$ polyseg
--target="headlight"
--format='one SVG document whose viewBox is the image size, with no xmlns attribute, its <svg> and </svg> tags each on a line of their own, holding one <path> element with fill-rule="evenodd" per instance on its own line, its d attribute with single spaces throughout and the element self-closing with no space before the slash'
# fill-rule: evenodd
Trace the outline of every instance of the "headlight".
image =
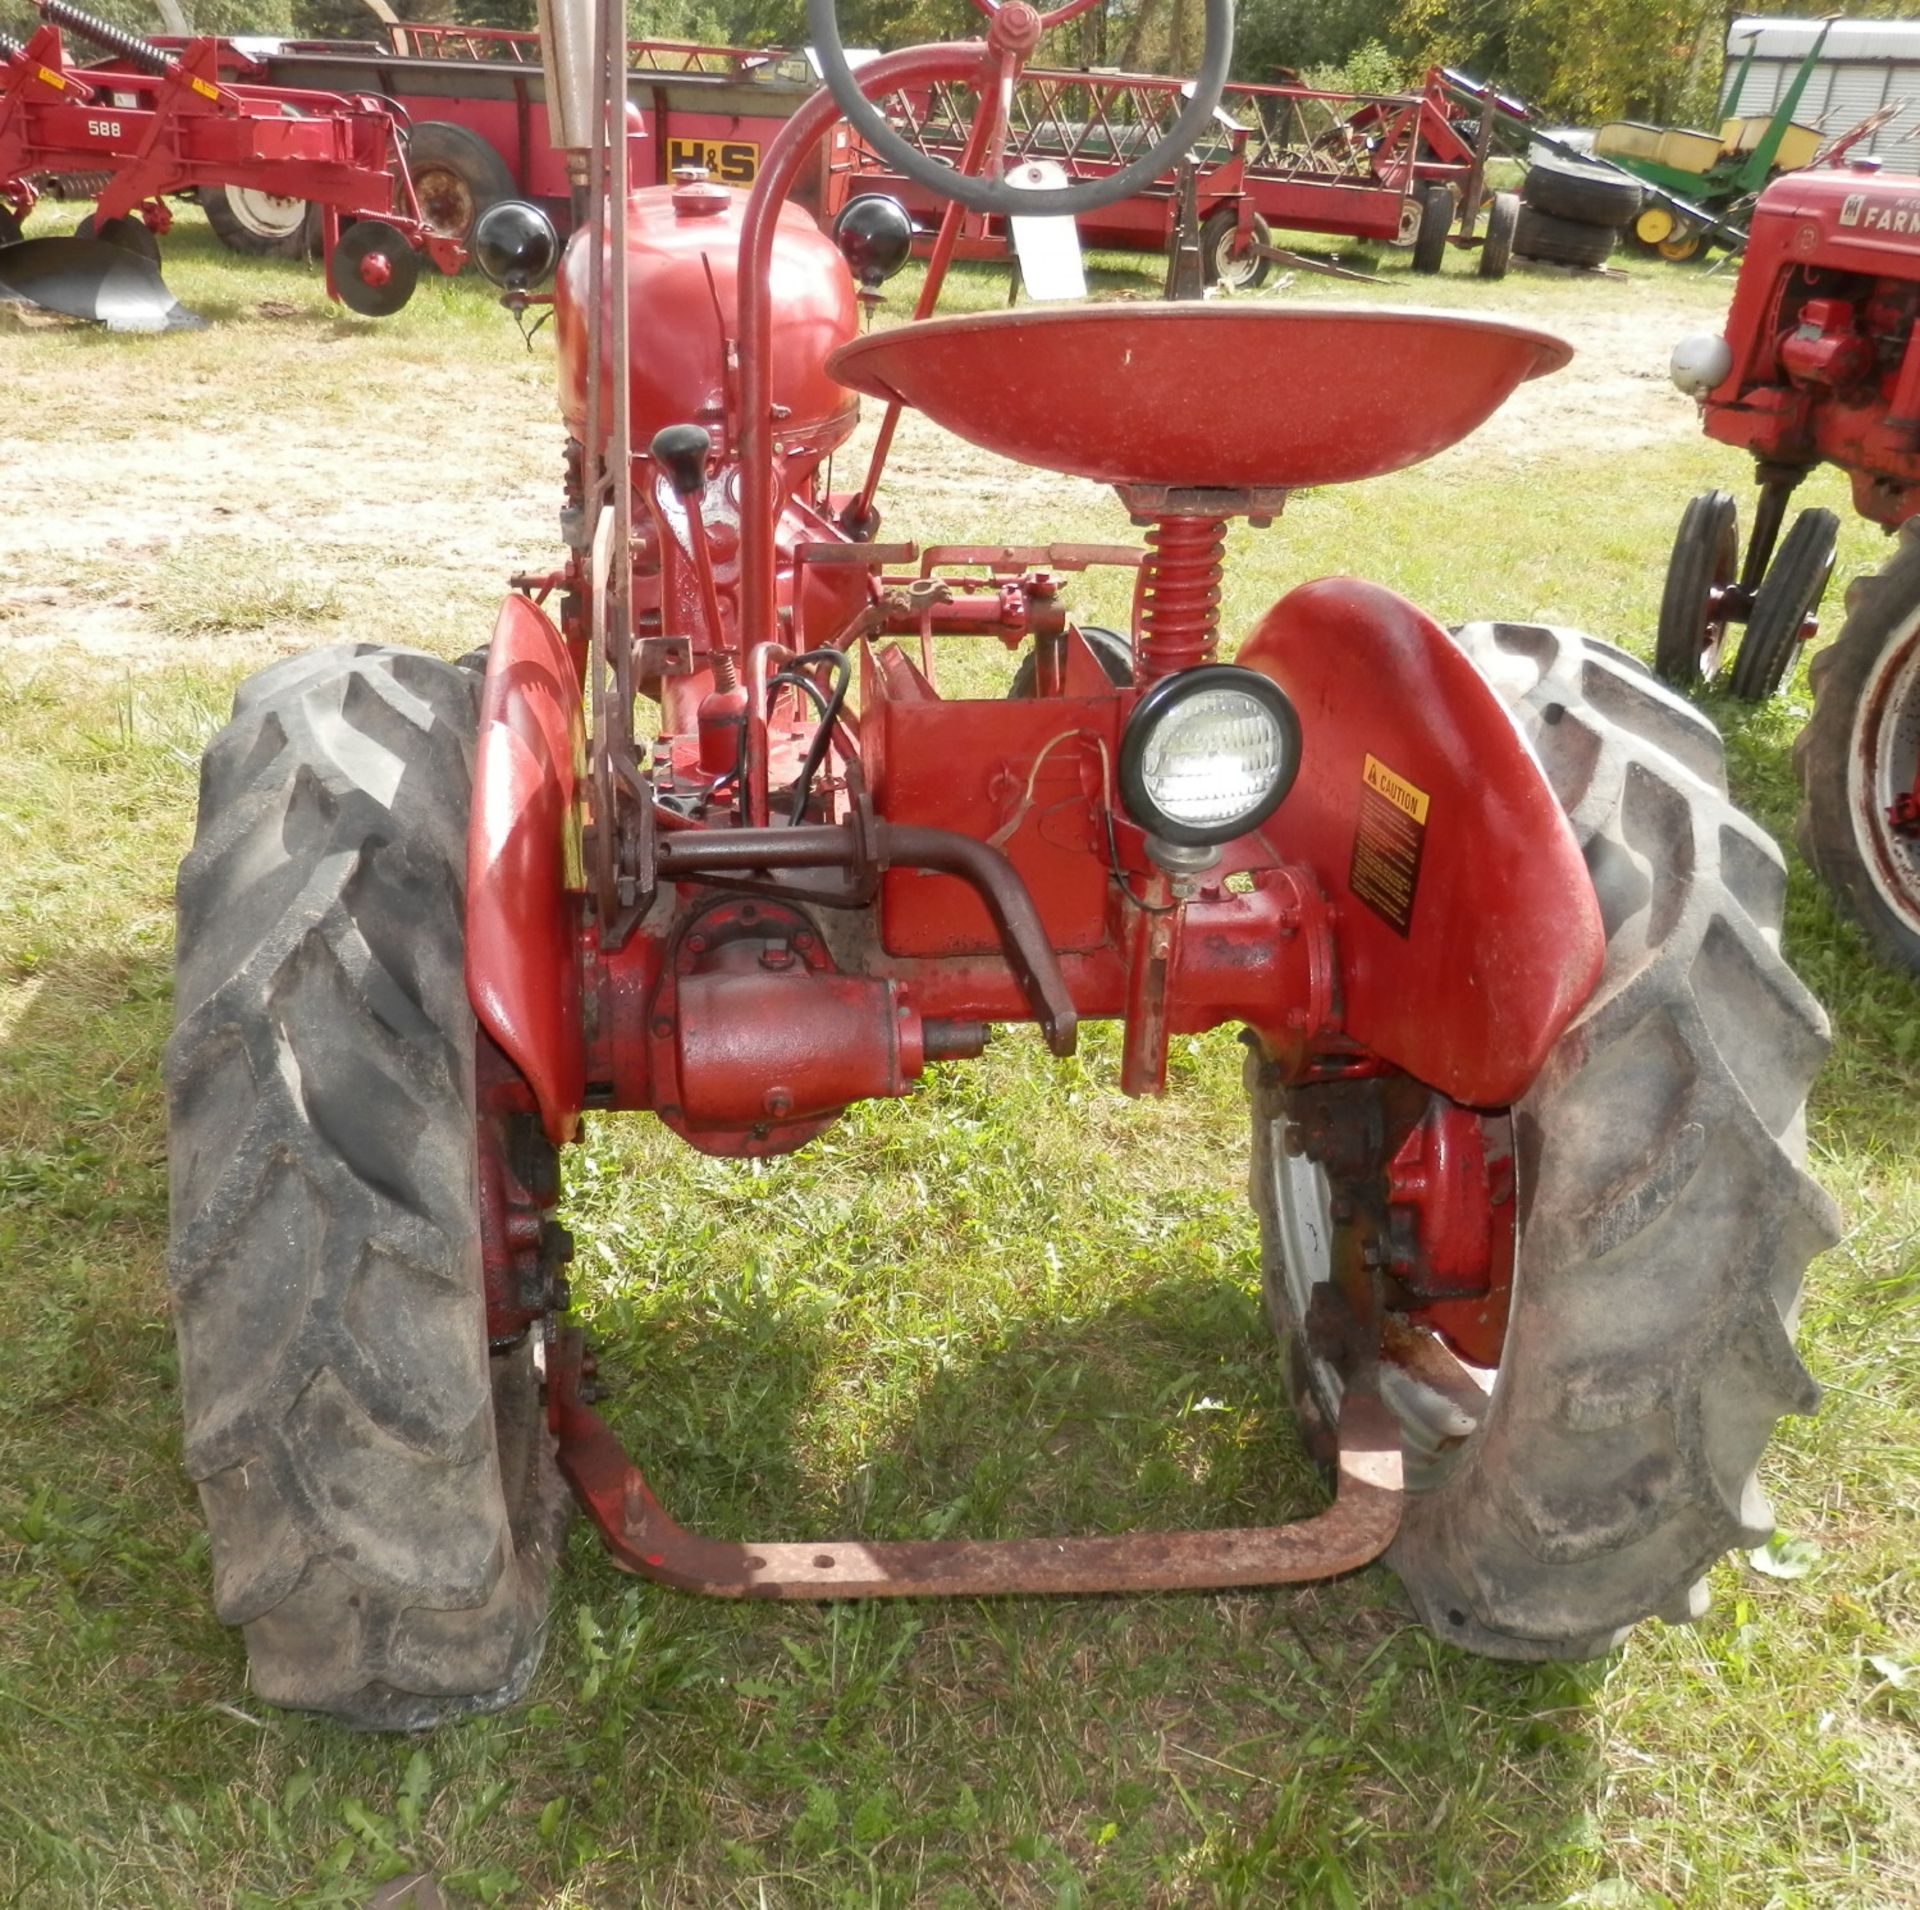
<svg viewBox="0 0 1920 1910">
<path fill-rule="evenodd" d="M 1266 676 L 1232 665 L 1204 665 L 1158 681 L 1142 696 L 1129 719 L 1121 744 L 1119 771 L 1120 792 L 1129 815 L 1153 836 L 1182 846 L 1224 843 L 1257 826 L 1276 808 L 1292 786 L 1300 761 L 1302 731 L 1290 699 Z"/>
</svg>

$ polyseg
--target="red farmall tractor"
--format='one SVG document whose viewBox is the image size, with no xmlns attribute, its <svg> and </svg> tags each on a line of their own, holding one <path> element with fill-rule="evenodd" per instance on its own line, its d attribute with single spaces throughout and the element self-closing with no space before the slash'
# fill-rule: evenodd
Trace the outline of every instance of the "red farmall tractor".
<svg viewBox="0 0 1920 1910">
<path fill-rule="evenodd" d="M 1623 653 L 1559 628 L 1482 622 L 1452 634 L 1384 588 L 1336 577 L 1291 589 L 1219 660 L 1223 533 L 1231 518 L 1272 519 L 1292 488 L 1390 472 L 1456 441 L 1567 349 L 1519 326 L 1398 310 L 1249 304 L 1079 306 L 930 318 L 958 215 L 944 223 L 915 323 L 861 333 L 858 301 L 911 237 L 883 201 L 828 239 L 783 196 L 838 114 L 958 207 L 1066 214 L 1174 163 L 1189 130 L 1090 187 L 1010 194 L 995 163 L 996 104 L 1053 15 L 1001 4 L 982 42 L 913 48 L 846 70 L 827 0 L 811 9 L 829 86 L 789 122 L 746 198 L 698 179 L 633 190 L 617 113 L 619 12 L 545 8 L 561 144 L 583 154 L 582 217 L 555 288 L 560 399 L 570 436 L 562 569 L 506 601 L 485 657 L 457 665 L 378 642 L 283 661 L 247 682 L 204 760 L 198 835 L 180 873 L 177 1029 L 167 1059 L 186 1457 L 211 1525 L 217 1609 L 245 1631 L 258 1690 L 362 1725 L 404 1727 L 514 1699 L 539 1657 L 564 1479 L 621 1568 L 691 1591 L 783 1599 L 1264 1586 L 1390 1560 L 1425 1622 L 1462 1648 L 1523 1659 L 1597 1654 L 1645 1615 L 1694 1616 L 1713 1560 L 1771 1530 L 1754 1468 L 1776 1418 L 1817 1401 L 1791 1340 L 1802 1271 L 1835 1222 L 1804 1166 L 1803 1100 L 1827 1027 L 1780 957 L 1781 857 L 1727 799 L 1716 732 Z M 741 1543 L 683 1531 L 593 1409 L 593 1364 L 568 1316 L 559 1162 L 588 1114 L 646 1109 L 696 1149 L 740 1159 L 799 1149 L 857 1099 L 905 1094 L 928 1066 L 977 1054 L 995 1023 L 1031 1021 L 1060 1056 L 1091 1016 L 1121 1022 L 1125 1090 L 1161 1092 L 1170 1037 L 1241 1029 L 1266 1287 L 1302 1421 L 1337 1483 L 1330 1507 L 1294 1525 L 1014 1541 Z M 879 542 L 875 483 L 903 403 L 993 451 L 1117 485 L 1147 546 L 933 549 Z M 969 79 L 983 99 L 964 177 L 907 150 L 861 97 Z M 942 696 L 931 641 L 969 633 L 1030 646 L 1011 698 Z M 1138 566 L 1127 636 L 1077 626 L 1061 579 L 1100 562 Z M 523 302 L 548 242 L 532 216 L 504 215 L 480 245 Z M 830 494 L 824 466 L 854 427 L 859 393 L 885 407 L 867 482 Z M 1202 119 L 1227 69 L 1230 0 L 1209 0 Z"/>
<path fill-rule="evenodd" d="M 1675 382 L 1701 399 L 1707 434 L 1752 452 L 1761 489 L 1753 545 L 1737 579 L 1736 504 L 1727 492 L 1704 493 L 1688 506 L 1670 573 L 1662 626 L 1671 618 L 1678 674 L 1713 674 L 1731 620 L 1747 619 L 1734 685 L 1755 648 L 1754 695 L 1777 687 L 1798 644 L 1816 634 L 1815 612 L 1833 566 L 1837 520 L 1828 510 L 1803 510 L 1768 564 L 1790 491 L 1824 461 L 1849 473 L 1856 511 L 1901 539 L 1897 555 L 1877 574 L 1850 583 L 1842 631 L 1809 665 L 1815 711 L 1794 750 L 1805 797 L 1797 835 L 1808 859 L 1885 957 L 1920 969 L 1920 544 L 1920 180 L 1878 174 L 1869 158 L 1840 170 L 1795 174 L 1769 187 L 1757 205 L 1724 336 L 1687 340 L 1674 353 Z"/>
</svg>

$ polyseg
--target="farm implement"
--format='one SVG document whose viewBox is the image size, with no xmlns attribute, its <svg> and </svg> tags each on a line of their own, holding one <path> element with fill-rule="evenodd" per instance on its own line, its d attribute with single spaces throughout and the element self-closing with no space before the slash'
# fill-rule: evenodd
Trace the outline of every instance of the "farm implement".
<svg viewBox="0 0 1920 1910">
<path fill-rule="evenodd" d="M 445 274 L 460 270 L 465 250 L 425 224 L 392 112 L 371 98 L 233 85 L 219 76 L 217 42 L 196 39 L 175 53 L 81 12 L 65 0 L 38 0 L 45 21 L 25 43 L 0 42 L 0 293 L 126 330 L 181 329 L 199 324 L 167 292 L 158 274 L 159 239 L 171 226 L 170 193 L 221 189 L 236 207 L 259 206 L 263 218 L 287 203 L 319 206 L 328 294 L 362 316 L 390 316 L 411 298 L 423 256 Z M 21 223 L 36 202 L 40 177 L 104 174 L 92 213 L 74 237 L 26 238 Z M 108 71 L 69 63 L 61 28 L 113 52 L 125 68 Z"/>
<path fill-rule="evenodd" d="M 1781 536 L 1793 490 L 1823 462 L 1849 474 L 1855 511 L 1899 538 L 1899 551 L 1878 574 L 1849 584 L 1840 634 L 1809 665 L 1815 709 L 1794 750 L 1804 794 L 1798 837 L 1809 861 L 1886 958 L 1920 969 L 1920 543 L 1920 182 L 1863 159 L 1844 169 L 1794 173 L 1761 194 L 1723 335 L 1685 340 L 1674 354 L 1675 383 L 1701 400 L 1706 434 L 1752 454 L 1759 491 L 1744 557 L 1734 496 L 1718 489 L 1693 498 L 1681 520 L 1663 597 L 1659 653 L 1664 674 L 1694 684 L 1721 671 L 1737 624 L 1745 624 L 1729 674 L 1735 692 L 1760 700 L 1778 688 L 1800 647 L 1819 633 L 1819 609 L 1835 564 L 1838 518 L 1823 508 L 1802 509 Z"/>
<path fill-rule="evenodd" d="M 1527 327 L 1384 307 L 1101 303 L 942 317 L 933 310 L 965 214 L 1093 215 L 1172 169 L 1211 119 L 1231 48 L 1229 0 L 1209 0 L 1202 77 L 1166 134 L 1107 177 L 1036 192 L 914 150 L 872 105 L 904 91 L 971 85 L 978 151 L 1043 32 L 1086 7 L 988 6 L 985 37 L 845 63 L 828 0 L 809 19 L 827 81 L 772 142 L 750 194 L 701 178 L 635 185 L 617 4 L 550 0 L 544 37 L 556 144 L 584 159 L 586 219 L 559 257 L 553 331 L 567 448 L 560 561 L 507 596 L 486 651 L 457 665 L 380 639 L 280 662 L 249 680 L 203 759 L 198 834 L 179 874 L 176 1027 L 168 1050 L 174 1291 L 189 1468 L 209 1520 L 216 1609 L 245 1632 L 255 1687 L 270 1700 L 387 1728 L 511 1702 L 534 1675 L 567 1492 L 623 1570 L 695 1592 L 767 1600 L 1272 1586 L 1388 1560 L 1424 1622 L 1461 1648 L 1523 1659 L 1594 1655 L 1646 1615 L 1697 1615 L 1713 1560 L 1771 1529 L 1754 1468 L 1777 1417 L 1817 1403 L 1790 1336 L 1805 1261 L 1835 1234 L 1832 1207 L 1806 1174 L 1801 1110 L 1826 1023 L 1778 953 L 1784 870 L 1768 837 L 1729 805 L 1713 728 L 1621 652 L 1566 630 L 1514 622 L 1442 627 L 1389 590 L 1341 576 L 1292 587 L 1244 632 L 1221 629 L 1227 527 L 1274 523 L 1294 489 L 1397 471 L 1457 441 L 1568 350 Z M 690 1532 L 671 1516 L 673 1453 L 643 1475 L 597 1405 L 602 1376 L 572 1307 L 561 1166 L 586 1121 L 642 1112 L 706 1155 L 757 1162 L 806 1146 L 857 1101 L 895 1097 L 1023 1022 L 1063 1057 L 1092 1018 L 1120 1024 L 1120 1087 L 1160 1095 L 1173 1039 L 1241 1030 L 1262 1271 L 1292 1400 L 1335 1495 L 1299 1522 L 1244 1529 L 1015 1539 L 760 1541 Z M 1013 525 L 986 545 L 920 548 L 882 537 L 882 476 L 905 406 L 980 448 L 1117 488 L 1145 547 L 1050 544 Z M 842 116 L 897 175 L 941 196 L 941 224 L 913 322 L 862 332 L 859 319 L 914 237 L 897 202 L 856 201 L 834 242 L 786 194 Z M 493 210 L 478 249 L 522 307 L 560 249 L 537 207 Z M 1022 651 L 1006 697 L 945 694 L 940 675 L 960 639 Z M 1105 565 L 1132 582 L 1131 628 L 1099 631 L 1070 613 L 1074 576 Z M 830 486 L 864 395 L 882 409 L 862 481 Z"/>
<path fill-rule="evenodd" d="M 1485 194 L 1484 169 L 1498 122 L 1523 119 L 1523 110 L 1491 89 L 1435 68 L 1418 91 L 1395 95 L 1346 94 L 1289 85 L 1227 84 L 1172 174 L 1145 183 L 1124 198 L 1075 216 L 1082 242 L 1104 248 L 1164 250 L 1174 239 L 1189 177 L 1206 280 L 1247 289 L 1265 282 L 1276 260 L 1273 230 L 1300 230 L 1410 246 L 1416 271 L 1439 272 L 1449 243 L 1475 244 L 1483 205 L 1490 217 L 1481 261 L 1484 276 L 1505 274 L 1516 207 Z M 993 162 L 1041 168 L 1062 183 L 1106 179 L 1160 141 L 1185 108 L 1192 87 L 1177 77 L 1028 68 L 994 127 Z M 952 167 L 972 150 L 975 92 L 964 82 L 901 89 L 880 103 L 887 125 L 915 152 Z M 831 206 L 872 191 L 897 197 L 931 227 L 944 204 L 935 185 L 880 162 L 869 144 L 843 128 L 833 136 Z M 969 211 L 954 248 L 962 258 L 1001 257 L 1008 242 L 1006 219 Z"/>
</svg>

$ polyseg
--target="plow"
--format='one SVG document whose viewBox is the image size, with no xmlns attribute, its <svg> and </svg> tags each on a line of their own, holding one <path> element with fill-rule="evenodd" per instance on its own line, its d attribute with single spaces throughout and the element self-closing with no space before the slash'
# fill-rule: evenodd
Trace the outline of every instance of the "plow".
<svg viewBox="0 0 1920 1910">
<path fill-rule="evenodd" d="M 65 0 L 39 0 L 44 23 L 22 44 L 0 36 L 0 293 L 122 330 L 190 330 L 202 323 L 171 296 L 159 275 L 159 242 L 173 222 L 168 195 L 217 187 L 240 213 L 268 231 L 277 208 L 290 204 L 318 206 L 328 295 L 362 316 L 389 316 L 409 302 L 424 259 L 447 275 L 460 271 L 466 250 L 424 221 L 393 111 L 375 98 L 233 84 L 220 76 L 220 42 L 203 37 L 171 51 L 87 14 Z M 37 178 L 98 178 L 95 207 L 75 236 L 26 237 L 23 223 L 39 198 Z M 113 70 L 78 66 L 67 57 L 62 28 L 119 59 Z"/>
<path fill-rule="evenodd" d="M 1090 215 L 1178 165 L 1226 76 L 1232 7 L 1210 0 L 1201 79 L 1166 135 L 1114 174 L 1039 192 L 912 148 L 872 102 L 936 86 L 1004 98 L 1047 31 L 1087 8 L 982 4 L 984 37 L 846 63 L 829 0 L 809 12 L 826 82 L 774 139 L 746 195 L 699 176 L 635 184 L 618 6 L 550 0 L 541 35 L 554 143 L 572 156 L 585 216 L 564 250 L 536 207 L 495 208 L 483 257 L 521 311 L 549 273 L 566 466 L 552 570 L 516 580 L 484 651 L 456 664 L 381 639 L 282 661 L 247 681 L 202 764 L 198 833 L 179 874 L 176 1024 L 166 1061 L 185 1458 L 210 1524 L 215 1608 L 243 1631 L 258 1692 L 362 1727 L 409 1728 L 514 1702 L 538 1668 L 561 1521 L 577 1505 L 620 1569 L 690 1593 L 759 1599 L 1080 1594 L 1270 1587 L 1388 1563 L 1422 1622 L 1457 1648 L 1519 1659 L 1594 1656 L 1647 1616 L 1697 1617 L 1714 1560 L 1772 1529 L 1755 1468 L 1777 1418 L 1818 1401 L 1792 1340 L 1801 1274 L 1836 1222 L 1806 1167 L 1802 1106 L 1827 1025 L 1778 952 L 1785 872 L 1773 843 L 1728 802 L 1717 734 L 1623 651 L 1559 627 L 1483 620 L 1450 632 L 1394 592 L 1345 575 L 1297 583 L 1243 631 L 1222 628 L 1228 527 L 1282 536 L 1293 492 L 1400 471 L 1470 434 L 1525 380 L 1560 372 L 1568 348 L 1527 326 L 1385 307 L 1090 304 L 941 316 L 941 284 L 967 215 Z M 672 1453 L 630 1457 L 598 1407 L 597 1356 L 572 1308 L 564 1165 L 589 1121 L 645 1117 L 712 1157 L 769 1162 L 1023 1024 L 1063 1058 L 1095 1019 L 1119 1024 L 1121 1089 L 1162 1095 L 1174 1039 L 1240 1036 L 1250 1113 L 1246 1171 L 1289 1401 L 1334 1490 L 1300 1519 L 1253 1527 L 1012 1539 L 754 1538 L 693 1532 L 673 1518 Z M 904 409 L 1002 458 L 1115 488 L 1139 546 L 1064 544 L 1010 525 L 1003 542 L 922 548 L 885 538 L 887 462 Z M 867 194 L 826 235 L 786 195 L 840 125 L 944 206 L 911 322 L 861 327 L 915 237 L 899 203 Z M 959 641 L 1020 654 L 1005 697 L 945 692 L 941 664 Z M 1074 579 L 1104 567 L 1131 586 L 1130 628 L 1098 630 L 1071 613 Z M 832 485 L 864 400 L 880 415 L 861 481 Z"/>
</svg>

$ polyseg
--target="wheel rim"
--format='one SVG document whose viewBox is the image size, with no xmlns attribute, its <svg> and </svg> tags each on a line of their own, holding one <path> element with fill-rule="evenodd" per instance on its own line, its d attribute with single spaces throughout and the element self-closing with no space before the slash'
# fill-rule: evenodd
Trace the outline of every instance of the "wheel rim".
<svg viewBox="0 0 1920 1910">
<path fill-rule="evenodd" d="M 1920 839 L 1897 832 L 1888 814 L 1897 798 L 1910 794 L 1920 762 L 1920 619 L 1910 619 L 1898 640 L 1885 648 L 1864 685 L 1850 739 L 1848 768 L 1849 806 L 1862 854 L 1860 860 L 1882 901 L 1910 933 L 1920 933 Z"/>
<path fill-rule="evenodd" d="M 413 179 L 423 221 L 436 236 L 463 240 L 471 229 L 478 210 L 472 190 L 460 175 L 447 166 L 430 166 L 415 170 Z"/>
<path fill-rule="evenodd" d="M 268 240 L 280 240 L 296 236 L 307 218 L 307 202 L 301 199 L 272 194 L 257 189 L 228 187 L 226 191 L 227 203 L 237 223 L 251 234 Z"/>
<path fill-rule="evenodd" d="M 1263 261 L 1253 247 L 1255 242 L 1251 236 L 1246 250 L 1236 254 L 1233 248 L 1238 234 L 1236 226 L 1227 226 L 1215 241 L 1212 262 L 1215 282 L 1231 290 L 1244 289 L 1255 277 Z"/>
<path fill-rule="evenodd" d="M 1637 216 L 1634 227 L 1635 234 L 1642 242 L 1658 248 L 1672 236 L 1675 224 L 1674 216 L 1663 206 L 1654 206 L 1644 210 Z"/>
<path fill-rule="evenodd" d="M 1255 1173 L 1265 1177 L 1266 1209 L 1273 1219 L 1268 1261 L 1277 1259 L 1283 1292 L 1277 1295 L 1268 1279 L 1268 1302 L 1279 1334 L 1292 1340 L 1302 1374 L 1328 1427 L 1336 1422 L 1344 1388 L 1336 1366 L 1311 1350 L 1304 1330 L 1315 1285 L 1332 1281 L 1335 1273 L 1334 1183 L 1324 1164 L 1287 1148 L 1284 1103 L 1282 1115 L 1264 1122 L 1264 1139 L 1256 1146 Z M 1495 1374 L 1460 1361 L 1440 1340 L 1392 1315 L 1378 1371 L 1381 1397 L 1401 1425 L 1411 1490 L 1431 1489 L 1452 1469 L 1478 1422 L 1457 1400 L 1462 1389 L 1490 1398 Z M 1414 1366 L 1445 1380 L 1455 1398 L 1417 1376 Z"/>
<path fill-rule="evenodd" d="M 1661 257 L 1671 262 L 1684 262 L 1696 256 L 1701 247 L 1701 238 L 1696 234 L 1684 234 L 1661 242 L 1658 247 Z"/>
</svg>

